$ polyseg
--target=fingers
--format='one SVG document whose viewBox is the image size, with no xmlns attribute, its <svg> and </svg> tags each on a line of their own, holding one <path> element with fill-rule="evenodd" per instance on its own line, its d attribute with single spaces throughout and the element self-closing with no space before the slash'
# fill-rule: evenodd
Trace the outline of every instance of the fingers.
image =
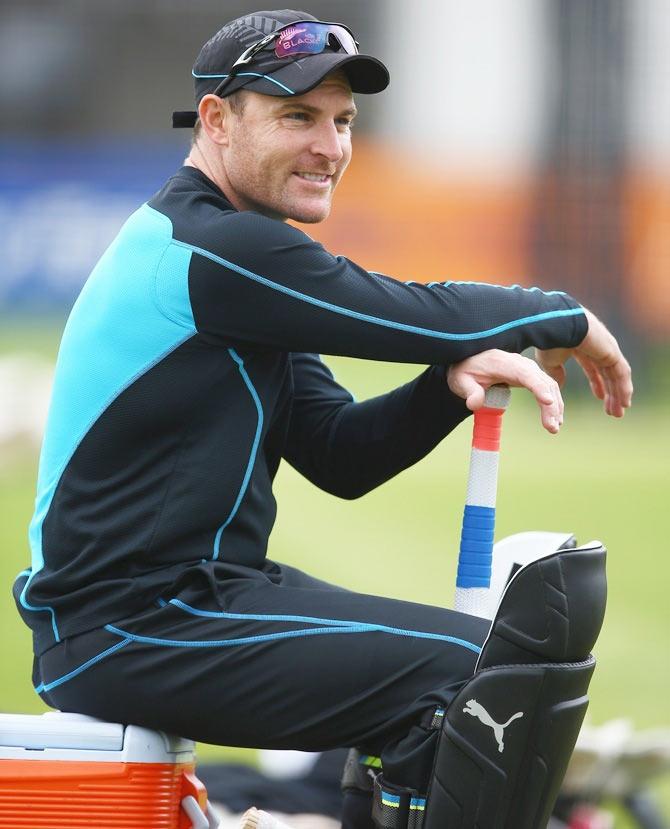
<svg viewBox="0 0 670 829">
<path fill-rule="evenodd" d="M 576 354 L 575 359 L 581 367 L 589 383 L 590 388 L 594 396 L 599 399 L 605 401 L 607 394 L 607 390 L 605 381 L 598 368 L 592 360 L 586 357 Z"/>
<path fill-rule="evenodd" d="M 552 434 L 557 434 L 563 422 L 564 405 L 559 385 L 556 379 L 548 375 L 536 362 L 518 354 L 508 354 L 504 352 L 497 352 L 501 363 L 498 368 L 501 378 L 495 382 L 503 382 L 512 386 L 525 388 L 533 394 L 540 408 L 540 414 L 543 427 Z"/>
<path fill-rule="evenodd" d="M 599 366 L 589 359 L 576 354 L 575 357 L 588 380 L 590 388 L 595 397 L 603 401 L 603 406 L 607 415 L 619 418 L 623 417 L 626 411 L 632 403 L 633 388 L 630 369 L 627 362 L 622 357 L 622 364 L 618 363 L 614 366 Z"/>
<path fill-rule="evenodd" d="M 595 397 L 603 401 L 605 413 L 616 418 L 624 417 L 625 411 L 632 405 L 633 388 L 631 370 L 629 364 L 619 351 L 610 364 L 601 360 L 599 364 L 596 360 L 576 352 L 575 358 L 581 367 L 588 380 L 591 390 Z"/>
<path fill-rule="evenodd" d="M 448 382 L 452 391 L 465 399 L 469 409 L 475 411 L 483 405 L 486 388 L 497 383 L 526 388 L 533 394 L 540 408 L 541 421 L 544 428 L 554 435 L 558 432 L 563 421 L 564 406 L 558 382 L 547 374 L 533 361 L 519 354 L 512 354 L 496 350 L 492 350 L 478 354 L 450 367 L 448 371 Z"/>
<path fill-rule="evenodd" d="M 606 414 L 616 417 L 623 417 L 625 410 L 631 406 L 633 390 L 631 367 L 623 355 L 616 340 L 604 325 L 589 311 L 585 309 L 589 325 L 588 333 L 582 342 L 575 350 L 575 356 L 587 376 L 592 391 L 597 398 L 603 400 Z"/>
<path fill-rule="evenodd" d="M 518 385 L 523 386 L 533 393 L 540 408 L 541 421 L 544 428 L 552 434 L 557 434 L 563 422 L 564 410 L 564 405 L 558 381 L 547 374 L 533 361 L 522 358 L 525 362 L 521 367 L 521 372 Z"/>
<path fill-rule="evenodd" d="M 611 416 L 621 418 L 632 403 L 633 388 L 630 367 L 624 357 L 622 357 L 614 366 L 607 367 L 602 370 L 601 377 L 605 389 L 604 404 L 606 413 Z"/>
<path fill-rule="evenodd" d="M 611 414 L 617 417 L 621 417 L 625 414 L 625 410 L 631 406 L 634 389 L 632 381 L 632 373 L 630 365 L 619 351 L 620 357 L 618 361 L 606 371 L 606 380 L 611 397 Z"/>
<path fill-rule="evenodd" d="M 584 308 L 589 325 L 587 334 L 581 343 L 574 349 L 553 349 L 536 352 L 538 362 L 546 372 L 562 385 L 566 375 L 564 363 L 573 355 L 587 378 L 591 391 L 596 398 L 603 401 L 605 413 L 619 419 L 632 404 L 633 386 L 630 366 L 623 355 L 615 338 L 597 317 Z"/>
</svg>

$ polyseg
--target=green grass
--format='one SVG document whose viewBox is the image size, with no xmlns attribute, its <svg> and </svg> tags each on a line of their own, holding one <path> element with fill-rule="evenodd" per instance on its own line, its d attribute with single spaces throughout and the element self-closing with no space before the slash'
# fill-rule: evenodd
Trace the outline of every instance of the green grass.
<svg viewBox="0 0 670 829">
<path fill-rule="evenodd" d="M 523 392 L 516 391 L 505 425 L 499 487 L 497 537 L 529 529 L 572 531 L 583 541 L 598 537 L 608 546 L 609 601 L 606 622 L 597 646 L 598 667 L 591 688 L 590 720 L 597 724 L 614 717 L 628 717 L 640 728 L 669 725 L 667 695 L 670 690 L 670 665 L 666 644 L 670 615 L 666 595 L 670 574 L 667 513 L 670 490 L 670 443 L 667 436 L 668 400 L 645 401 L 633 408 L 622 422 L 605 418 L 595 401 L 568 399 L 565 425 L 558 438 L 543 433 L 534 406 Z M 279 505 L 278 521 L 270 543 L 270 556 L 356 590 L 435 604 L 451 605 L 469 451 L 470 425 L 464 424 L 427 459 L 375 492 L 355 502 L 339 501 L 313 488 L 286 465 L 279 472 L 276 488 Z M 0 579 L 5 586 L 0 603 L 0 659 L 5 671 L 0 688 L 0 711 L 38 712 L 44 709 L 30 685 L 30 638 L 17 616 L 8 589 L 15 575 L 29 563 L 25 529 L 32 510 L 36 461 L 25 447 L 0 464 Z M 413 367 L 331 360 L 336 376 L 360 398 L 388 389 L 417 372 Z M 53 338 L 44 332 L 39 353 L 53 354 Z M 670 812 L 670 787 L 665 783 L 659 790 Z M 201 755 L 211 756 L 216 750 L 204 746 Z"/>
</svg>

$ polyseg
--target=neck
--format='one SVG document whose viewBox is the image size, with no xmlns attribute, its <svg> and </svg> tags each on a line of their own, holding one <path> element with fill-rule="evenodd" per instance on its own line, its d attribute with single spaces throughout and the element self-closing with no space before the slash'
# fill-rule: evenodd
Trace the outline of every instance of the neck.
<svg viewBox="0 0 670 829">
<path fill-rule="evenodd" d="M 194 144 L 184 161 L 184 165 L 196 168 L 213 181 L 220 189 L 224 190 L 222 178 L 225 178 L 225 174 L 222 176 L 217 164 L 205 154 Z"/>
<path fill-rule="evenodd" d="M 196 143 L 191 149 L 188 156 L 184 160 L 183 165 L 196 168 L 216 184 L 237 211 L 253 210 L 269 217 L 282 221 L 286 221 L 287 217 L 270 212 L 261 205 L 255 205 L 246 201 L 236 193 L 235 188 L 231 185 L 221 158 L 205 151 L 204 152 Z"/>
<path fill-rule="evenodd" d="M 234 193 L 233 189 L 229 184 L 225 169 L 221 161 L 202 151 L 196 144 L 191 149 L 184 161 L 184 165 L 196 168 L 216 184 L 230 202 L 238 211 L 244 209 L 243 205 L 239 203 Z"/>
</svg>

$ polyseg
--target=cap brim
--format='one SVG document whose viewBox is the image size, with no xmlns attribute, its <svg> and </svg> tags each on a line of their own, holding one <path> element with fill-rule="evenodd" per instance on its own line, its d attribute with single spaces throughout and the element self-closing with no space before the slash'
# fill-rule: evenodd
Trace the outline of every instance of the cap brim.
<svg viewBox="0 0 670 829">
<path fill-rule="evenodd" d="M 354 93 L 373 94 L 383 91 L 389 84 L 389 73 L 385 65 L 376 58 L 366 55 L 351 55 L 340 53 L 325 52 L 318 55 L 309 55 L 288 63 L 273 71 L 268 68 L 263 74 L 263 67 L 257 65 L 249 68 L 248 72 L 240 71 L 231 83 L 226 93 L 242 87 L 263 94 L 274 96 L 302 95 L 314 88 L 331 72 L 341 68 L 346 75 Z"/>
</svg>

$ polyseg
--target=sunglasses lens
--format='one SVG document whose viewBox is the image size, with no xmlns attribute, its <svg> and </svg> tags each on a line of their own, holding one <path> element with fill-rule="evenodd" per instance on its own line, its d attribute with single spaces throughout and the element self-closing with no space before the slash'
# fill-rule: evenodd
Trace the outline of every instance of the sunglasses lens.
<svg viewBox="0 0 670 829">
<path fill-rule="evenodd" d="M 299 54 L 316 54 L 322 52 L 329 44 L 329 40 L 332 35 L 341 48 L 348 54 L 357 54 L 356 44 L 351 34 L 343 26 L 312 22 L 302 22 L 288 26 L 280 32 L 274 51 L 277 57 L 281 58 Z"/>
</svg>

